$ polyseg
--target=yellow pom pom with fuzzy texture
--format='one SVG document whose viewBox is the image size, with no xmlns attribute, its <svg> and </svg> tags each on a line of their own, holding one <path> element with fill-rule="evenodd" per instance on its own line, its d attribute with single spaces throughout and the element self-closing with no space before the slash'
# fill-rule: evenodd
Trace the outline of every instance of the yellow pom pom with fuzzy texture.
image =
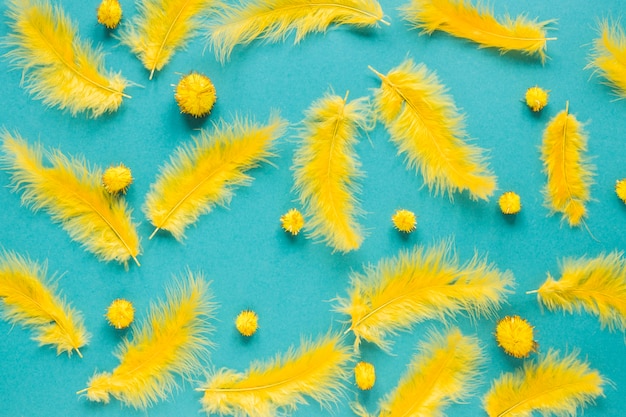
<svg viewBox="0 0 626 417">
<path fill-rule="evenodd" d="M 121 20 L 122 16 L 122 9 L 118 0 L 102 0 L 102 1 L 97 10 L 97 19 L 99 23 L 103 25 L 109 29 L 113 29 L 117 27 Z"/>
<path fill-rule="evenodd" d="M 626 178 L 619 180 L 616 182 L 615 189 L 616 194 L 626 205 Z"/>
<path fill-rule="evenodd" d="M 541 110 L 548 104 L 548 100 L 549 96 L 548 91 L 536 86 L 527 89 L 525 96 L 525 100 L 527 105 L 533 112 L 537 112 Z"/>
<path fill-rule="evenodd" d="M 354 369 L 355 379 L 357 386 L 362 390 L 370 390 L 374 386 L 376 378 L 374 366 L 370 363 L 361 361 L 356 365 Z"/>
<path fill-rule="evenodd" d="M 175 92 L 175 99 L 182 113 L 197 117 L 204 117 L 210 113 L 217 99 L 216 90 L 211 80 L 206 76 L 197 72 L 193 72 L 182 77 L 177 86 Z"/>
<path fill-rule="evenodd" d="M 235 324 L 238 331 L 244 336 L 248 337 L 253 335 L 257 331 L 258 327 L 258 317 L 256 313 L 249 310 L 242 311 L 237 317 Z"/>
<path fill-rule="evenodd" d="M 537 349 L 537 344 L 534 340 L 534 334 L 533 327 L 524 319 L 518 316 L 506 316 L 497 323 L 495 336 L 497 343 L 507 354 L 517 358 L 526 358 Z"/>
<path fill-rule="evenodd" d="M 121 329 L 126 328 L 133 322 L 134 318 L 134 308 L 131 302 L 124 299 L 115 299 L 110 305 L 107 310 L 106 317 L 108 321 L 111 325 L 117 329 Z"/>
<path fill-rule="evenodd" d="M 413 232 L 416 228 L 417 222 L 416 217 L 414 213 L 408 210 L 400 209 L 395 212 L 392 217 L 392 221 L 396 229 L 402 232 L 407 233 Z"/>
<path fill-rule="evenodd" d="M 503 214 L 516 214 L 520 212 L 521 208 L 521 200 L 519 195 L 514 192 L 509 191 L 501 195 L 498 201 L 499 206 Z"/>
<path fill-rule="evenodd" d="M 132 182 L 133 180 L 131 170 L 122 164 L 116 166 L 112 166 L 106 169 L 103 175 L 102 180 L 104 187 L 108 193 L 113 194 L 121 192 L 125 192 Z"/>
<path fill-rule="evenodd" d="M 294 236 L 298 234 L 304 225 L 304 220 L 303 216 L 297 209 L 293 208 L 279 218 L 282 226 L 285 231 L 290 233 Z"/>
</svg>

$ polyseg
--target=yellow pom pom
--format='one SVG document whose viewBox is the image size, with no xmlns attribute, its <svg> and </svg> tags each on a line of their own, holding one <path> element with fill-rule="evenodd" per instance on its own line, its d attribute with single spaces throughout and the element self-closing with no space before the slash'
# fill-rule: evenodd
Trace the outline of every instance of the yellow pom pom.
<svg viewBox="0 0 626 417">
<path fill-rule="evenodd" d="M 131 170 L 122 164 L 107 168 L 104 173 L 102 179 L 103 184 L 106 191 L 112 194 L 120 192 L 125 192 L 132 182 L 133 180 Z"/>
<path fill-rule="evenodd" d="M 110 305 L 107 310 L 106 317 L 108 321 L 111 325 L 117 329 L 122 329 L 127 327 L 133 322 L 134 316 L 134 308 L 131 302 L 124 299 L 115 299 Z"/>
<path fill-rule="evenodd" d="M 526 104 L 532 111 L 537 112 L 543 109 L 548 103 L 548 91 L 544 90 L 537 86 L 529 88 L 526 92 L 525 97 Z"/>
<path fill-rule="evenodd" d="M 116 28 L 121 20 L 122 16 L 122 9 L 118 0 L 102 0 L 102 1 L 97 10 L 97 19 L 99 23 L 110 29 Z"/>
<path fill-rule="evenodd" d="M 404 209 L 400 209 L 395 212 L 392 217 L 392 221 L 396 229 L 402 232 L 407 233 L 413 232 L 416 228 L 417 222 L 415 214 L 412 212 Z"/>
<path fill-rule="evenodd" d="M 181 78 L 175 90 L 175 99 L 182 113 L 197 117 L 202 117 L 208 115 L 211 111 L 217 99 L 215 87 L 210 79 L 204 75 L 196 72 L 193 72 Z"/>
<path fill-rule="evenodd" d="M 298 234 L 304 225 L 304 219 L 301 213 L 296 209 L 291 209 L 279 218 L 283 229 L 287 232 L 291 233 L 294 236 Z"/>
<path fill-rule="evenodd" d="M 258 317 L 256 313 L 249 310 L 242 311 L 237 317 L 235 324 L 238 331 L 244 336 L 248 337 L 253 335 L 257 331 L 258 327 Z"/>
<path fill-rule="evenodd" d="M 524 319 L 518 316 L 506 316 L 497 323 L 495 336 L 498 344 L 507 354 L 517 358 L 526 358 L 537 349 L 537 343 L 533 340 L 534 336 L 533 327 Z"/>
<path fill-rule="evenodd" d="M 370 390 L 374 386 L 376 378 L 374 366 L 370 363 L 360 361 L 355 367 L 354 371 L 356 384 L 362 390 Z"/>
<path fill-rule="evenodd" d="M 499 206 L 503 214 L 516 214 L 520 212 L 521 208 L 521 203 L 520 196 L 514 192 L 509 191 L 501 195 L 498 201 Z"/>
<path fill-rule="evenodd" d="M 615 187 L 615 191 L 618 197 L 626 204 L 626 178 L 617 181 Z"/>
</svg>

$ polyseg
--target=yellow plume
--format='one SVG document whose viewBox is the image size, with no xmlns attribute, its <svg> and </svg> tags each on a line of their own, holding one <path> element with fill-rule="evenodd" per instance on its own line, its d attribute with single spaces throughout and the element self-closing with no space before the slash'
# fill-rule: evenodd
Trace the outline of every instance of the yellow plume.
<svg viewBox="0 0 626 417">
<path fill-rule="evenodd" d="M 202 405 L 207 414 L 216 413 L 222 415 L 266 417 L 273 417 L 296 409 L 298 405 L 307 403 L 305 396 L 312 398 L 323 406 L 327 406 L 338 401 L 343 392 L 343 384 L 347 378 L 346 364 L 352 357 L 338 335 L 328 335 L 315 341 L 303 341 L 298 351 L 292 348 L 284 355 L 278 355 L 267 363 L 254 362 L 244 375 L 228 369 L 222 369 L 215 372 L 199 390 L 203 392 Z"/>
<path fill-rule="evenodd" d="M 351 325 L 349 329 L 356 336 L 355 347 L 359 346 L 361 339 L 375 344 L 386 350 L 390 350 L 391 344 L 385 337 L 395 334 L 400 330 L 405 330 L 415 323 L 430 319 L 437 319 L 443 321 L 463 309 L 473 316 L 490 316 L 497 309 L 513 283 L 513 275 L 509 272 L 501 272 L 477 255 L 464 265 L 460 265 L 450 242 L 442 242 L 430 248 L 418 247 L 409 252 L 402 252 L 396 257 L 380 261 L 376 266 L 367 268 L 365 274 L 353 273 L 348 299 L 339 298 L 337 310 L 351 316 Z"/>
<path fill-rule="evenodd" d="M 190 39 L 201 25 L 201 18 L 208 13 L 216 0 L 143 0 L 139 7 L 139 13 L 130 23 L 124 27 L 119 36 L 122 43 L 128 46 L 140 59 L 146 69 L 150 71 L 150 80 L 156 71 L 160 71 L 169 61 L 177 49 L 183 47 L 185 42 Z"/>
<path fill-rule="evenodd" d="M 88 343 L 90 336 L 84 326 L 81 314 L 69 306 L 61 296 L 56 293 L 56 287 L 46 277 L 46 267 L 12 252 L 0 252 L 0 306 L 3 311 L 4 318 L 14 323 L 20 323 L 33 329 L 37 335 L 34 339 L 41 345 L 52 345 L 56 347 L 57 353 L 67 352 L 70 357 L 74 350 L 81 357 L 80 348 Z"/>
<path fill-rule="evenodd" d="M 599 32 L 602 35 L 594 41 L 594 48 L 588 68 L 593 68 L 602 76 L 614 87 L 616 93 L 622 98 L 626 98 L 626 35 L 621 27 L 616 23 L 610 23 L 607 19 L 600 24 Z"/>
<path fill-rule="evenodd" d="M 444 31 L 455 37 L 464 38 L 479 44 L 481 48 L 485 47 L 498 48 L 502 54 L 509 51 L 517 51 L 530 55 L 537 55 L 545 62 L 547 41 L 556 39 L 546 37 L 547 25 L 552 24 L 553 20 L 544 21 L 530 20 L 523 16 L 517 16 L 514 20 L 507 15 L 499 21 L 488 7 L 478 2 L 474 7 L 469 0 L 412 0 L 401 9 L 404 19 L 427 34 L 431 34 L 436 30 Z"/>
<path fill-rule="evenodd" d="M 586 161 L 583 154 L 587 149 L 587 136 L 578 120 L 568 112 L 569 102 L 565 109 L 558 114 L 549 122 L 544 133 L 541 151 L 541 157 L 547 177 L 547 184 L 544 191 L 547 205 L 552 212 L 559 212 L 563 214 L 562 218 L 568 220 L 570 226 L 579 226 L 586 213 L 585 203 L 590 200 L 589 190 L 592 180 L 594 167 Z"/>
<path fill-rule="evenodd" d="M 159 400 L 165 398 L 176 386 L 176 374 L 188 378 L 197 373 L 205 363 L 211 343 L 208 338 L 213 329 L 208 320 L 213 318 L 215 309 L 208 283 L 200 273 L 193 274 L 188 270 L 186 276 L 176 281 L 175 285 L 168 289 L 166 300 L 152 305 L 149 313 L 143 325 L 133 328 L 132 340 L 125 340 L 116 355 L 120 360 L 120 364 L 111 372 L 96 374 L 91 378 L 86 389 L 77 393 L 86 393 L 87 398 L 92 401 L 108 403 L 111 395 L 127 405 L 139 409 L 145 409 Z"/>
<path fill-rule="evenodd" d="M 231 126 L 223 122 L 211 132 L 203 131 L 192 143 L 181 145 L 163 168 L 155 183 L 152 184 L 144 205 L 144 213 L 156 228 L 152 236 L 160 229 L 168 230 L 177 240 L 182 240 L 187 226 L 195 222 L 200 215 L 211 211 L 214 205 L 228 203 L 233 195 L 232 188 L 238 185 L 247 185 L 252 179 L 244 172 L 255 167 L 273 155 L 270 151 L 272 144 L 286 130 L 286 122 L 273 114 L 268 125 L 260 126 L 246 120 L 237 119 Z"/>
<path fill-rule="evenodd" d="M 7 36 L 5 44 L 12 49 L 5 55 L 15 67 L 22 69 L 25 73 L 26 88 L 46 105 L 66 109 L 74 116 L 81 112 L 87 112 L 93 117 L 117 110 L 122 102 L 127 81 L 118 73 L 104 72 L 104 55 L 100 49 L 92 49 L 89 43 L 83 42 L 79 39 L 73 24 L 60 7 L 53 8 L 46 0 L 10 0 L 8 16 L 12 20 L 9 24 L 13 32 Z"/>
<path fill-rule="evenodd" d="M 308 218 L 306 223 L 314 239 L 321 239 L 336 250 L 347 252 L 359 248 L 363 240 L 361 228 L 355 217 L 361 213 L 354 195 L 357 188 L 354 180 L 362 175 L 358 158 L 353 149 L 359 129 L 367 129 L 369 110 L 367 101 L 363 99 L 354 100 L 348 103 L 346 98 L 328 94 L 315 102 L 307 112 L 303 128 L 300 134 L 302 142 L 294 158 L 294 168 L 295 188 L 299 193 L 300 200 L 305 209 L 305 214 Z"/>
<path fill-rule="evenodd" d="M 507 373 L 502 375 L 492 383 L 491 389 L 485 396 L 483 400 L 484 407 L 490 417 L 521 416 L 530 416 L 535 410 L 545 415 L 573 416 L 577 415 L 577 409 L 591 402 L 597 397 L 603 395 L 603 386 L 605 382 L 602 377 L 596 370 L 590 369 L 588 364 L 577 359 L 576 353 L 571 353 L 561 358 L 557 351 L 550 350 L 547 354 L 535 361 L 525 362 L 523 368 L 513 373 Z"/>
<path fill-rule="evenodd" d="M 222 9 L 217 12 L 216 20 L 210 28 L 210 42 L 219 61 L 223 63 L 228 59 L 235 46 L 239 44 L 246 45 L 257 39 L 264 39 L 270 42 L 277 42 L 285 39 L 290 33 L 295 31 L 295 40 L 296 44 L 308 34 L 312 32 L 324 32 L 331 24 L 348 25 L 359 27 L 371 27 L 380 22 L 389 24 L 383 20 L 383 12 L 377 0 L 253 0 L 247 3 L 240 1 L 239 6 L 230 6 L 223 4 Z"/>
<path fill-rule="evenodd" d="M 35 210 L 43 209 L 49 213 L 54 221 L 60 223 L 73 240 L 77 241 L 103 261 L 117 261 L 126 265 L 130 257 L 139 265 L 136 258 L 140 252 L 139 241 L 136 230 L 131 218 L 131 213 L 123 199 L 116 198 L 105 191 L 101 183 L 102 174 L 99 169 L 91 169 L 84 159 L 67 157 L 57 150 L 45 153 L 52 167 L 45 167 L 42 161 L 44 152 L 42 146 L 38 144 L 31 148 L 20 136 L 13 136 L 5 131 L 0 133 L 3 138 L 2 149 L 4 154 L 0 160 L 1 168 L 11 173 L 14 190 L 22 192 L 22 202 Z"/>
<path fill-rule="evenodd" d="M 466 135 L 463 124 L 463 116 L 457 113 L 454 103 L 446 93 L 446 89 L 439 81 L 435 73 L 428 70 L 423 64 L 415 65 L 412 60 L 408 59 L 385 75 L 373 70 L 382 79 L 382 85 L 375 93 L 375 100 L 379 117 L 385 124 L 392 140 L 398 148 L 398 154 L 405 154 L 407 167 L 421 172 L 430 190 L 434 189 L 435 195 L 447 193 L 452 197 L 452 192 L 468 190 L 471 198 L 487 200 L 493 193 L 496 187 L 496 179 L 487 166 L 481 149 L 464 142 Z"/>
</svg>

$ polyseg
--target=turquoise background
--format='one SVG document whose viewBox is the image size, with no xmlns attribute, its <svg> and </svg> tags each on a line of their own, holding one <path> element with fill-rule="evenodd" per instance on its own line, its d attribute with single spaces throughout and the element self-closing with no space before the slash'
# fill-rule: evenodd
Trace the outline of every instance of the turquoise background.
<svg viewBox="0 0 626 417">
<path fill-rule="evenodd" d="M 597 319 L 587 314 L 565 314 L 542 311 L 534 297 L 524 292 L 537 288 L 549 274 L 558 275 L 559 261 L 565 257 L 591 256 L 625 247 L 626 206 L 614 195 L 615 180 L 626 177 L 626 105 L 590 70 L 585 70 L 599 19 L 623 14 L 624 0 L 548 2 L 540 0 L 493 1 L 496 15 L 525 13 L 540 20 L 556 19 L 546 62 L 487 49 L 442 33 L 422 37 L 401 19 L 396 7 L 404 2 L 385 0 L 380 2 L 391 25 L 365 30 L 335 26 L 326 33 L 309 35 L 296 46 L 292 36 L 278 45 L 259 42 L 236 48 L 225 66 L 216 61 L 201 32 L 152 80 L 137 58 L 95 20 L 96 1 L 55 0 L 78 25 L 81 37 L 106 51 L 106 67 L 120 72 L 137 85 L 126 90 L 131 96 L 117 112 L 94 120 L 45 107 L 20 87 L 21 70 L 11 70 L 6 59 L 0 61 L 0 126 L 69 155 L 80 155 L 101 168 L 122 162 L 131 168 L 135 181 L 126 196 L 142 239 L 141 267 L 100 262 L 66 234 L 45 212 L 34 213 L 20 204 L 20 195 L 9 191 L 9 174 L 0 171 L 1 246 L 48 264 L 49 274 L 59 274 L 58 288 L 83 315 L 93 339 L 83 352 L 85 358 L 57 356 L 52 348 L 36 346 L 28 329 L 0 321 L 0 416 L 101 416 L 196 416 L 200 411 L 198 382 L 180 382 L 180 389 L 144 412 L 126 408 L 115 400 L 107 405 L 91 403 L 75 394 L 95 372 L 115 369 L 118 363 L 112 352 L 128 333 L 110 328 L 103 317 L 109 302 L 121 296 L 133 301 L 140 322 L 152 301 L 163 298 L 165 287 L 187 268 L 207 274 L 218 306 L 213 339 L 216 344 L 207 367 L 245 370 L 252 360 L 269 358 L 299 343 L 301 337 L 314 337 L 342 327 L 346 317 L 333 312 L 333 298 L 346 295 L 350 273 L 409 248 L 453 238 L 461 262 L 470 259 L 476 251 L 516 277 L 516 289 L 495 319 L 471 321 L 462 315 L 452 322 L 465 333 L 479 336 L 488 361 L 472 398 L 444 410 L 450 416 L 484 416 L 480 400 L 498 374 L 520 368 L 522 361 L 505 356 L 493 339 L 496 318 L 518 313 L 534 324 L 541 353 L 553 347 L 563 352 L 575 350 L 612 383 L 605 386 L 605 396 L 584 411 L 587 417 L 623 415 L 626 404 L 625 335 L 601 329 Z M 381 84 L 368 65 L 385 73 L 408 57 L 436 72 L 466 117 L 467 133 L 489 153 L 491 167 L 498 176 L 499 190 L 489 202 L 475 202 L 460 194 L 453 199 L 432 196 L 418 174 L 406 169 L 381 124 L 356 146 L 365 176 L 361 181 L 362 223 L 369 233 L 360 250 L 343 255 L 302 235 L 292 239 L 280 229 L 279 217 L 291 207 L 298 207 L 292 187 L 292 156 L 297 147 L 296 128 L 310 104 L 331 89 L 341 96 L 349 89 L 351 99 L 368 95 Z M 163 232 L 148 240 L 153 229 L 140 210 L 145 196 L 160 168 L 177 146 L 221 118 L 230 121 L 236 115 L 247 115 L 264 124 L 273 109 L 292 124 L 289 132 L 278 143 L 274 162 L 252 171 L 253 185 L 237 189 L 229 207 L 218 207 L 189 228 L 183 244 Z M 541 192 L 545 182 L 538 150 L 546 123 L 564 108 L 568 100 L 571 113 L 587 125 L 590 158 L 598 168 L 586 222 L 596 241 L 585 228 L 572 229 L 545 209 Z M 344 400 L 331 410 L 334 417 L 352 416 L 348 403 L 357 398 L 374 413 L 379 399 L 394 388 L 426 332 L 443 325 L 428 321 L 394 337 L 393 356 L 365 343 L 361 355 L 376 366 L 378 380 L 371 392 L 360 392 L 349 383 Z M 173 85 L 190 70 L 202 71 L 213 80 L 219 97 L 213 113 L 206 119 L 194 120 L 180 114 L 173 97 Z M 260 316 L 260 331 L 247 341 L 233 327 L 236 314 L 250 307 Z M 415 211 L 419 229 L 408 237 L 394 231 L 389 218 L 398 207 Z M 550 91 L 550 104 L 540 114 L 532 114 L 522 101 L 526 89 L 537 84 Z M 502 216 L 496 204 L 499 194 L 512 189 L 522 197 L 523 211 L 514 218 Z M 299 407 L 294 416 L 332 415 L 314 403 Z M 137 13 L 133 1 L 121 0 L 126 20 Z M 1 37 L 9 32 L 6 16 L 0 25 Z M 1 2 L 0 13 L 5 16 L 7 2 Z"/>
</svg>

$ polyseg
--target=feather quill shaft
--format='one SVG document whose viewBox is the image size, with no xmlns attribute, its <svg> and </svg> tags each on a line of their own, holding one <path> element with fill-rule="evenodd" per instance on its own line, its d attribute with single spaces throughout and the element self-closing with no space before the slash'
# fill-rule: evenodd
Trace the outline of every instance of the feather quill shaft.
<svg viewBox="0 0 626 417">
<path fill-rule="evenodd" d="M 606 20 L 601 23 L 599 28 L 600 36 L 594 42 L 594 46 L 590 62 L 586 68 L 592 68 L 606 79 L 620 97 L 626 98 L 626 35 L 618 23 L 612 22 Z"/>
<path fill-rule="evenodd" d="M 513 373 L 505 373 L 493 382 L 490 390 L 485 396 L 483 400 L 484 407 L 490 417 L 520 416 L 530 416 L 535 410 L 545 415 L 566 415 L 573 416 L 577 415 L 577 409 L 584 406 L 603 394 L 604 379 L 597 371 L 590 368 L 588 363 L 578 360 L 575 352 L 561 357 L 557 351 L 551 350 L 536 361 L 525 362 L 523 368 Z"/>
<path fill-rule="evenodd" d="M 132 331 L 132 340 L 124 340 L 117 353 L 120 363 L 113 371 L 96 374 L 91 378 L 86 389 L 77 393 L 85 393 L 88 399 L 92 401 L 108 403 L 111 395 L 126 405 L 139 409 L 145 409 L 159 400 L 165 398 L 176 386 L 176 374 L 188 378 L 197 373 L 205 363 L 211 343 L 209 337 L 213 329 L 209 321 L 214 317 L 215 308 L 208 283 L 201 274 L 187 271 L 186 276 L 179 278 L 167 291 L 165 300 L 152 305 L 145 321 L 142 325 L 134 327 Z"/>
<path fill-rule="evenodd" d="M 104 70 L 104 53 L 98 48 L 92 48 L 90 44 L 80 40 L 74 25 L 60 7 L 52 7 L 47 0 L 12 0 L 9 4 L 10 27 L 12 31 L 6 38 L 3 43 L 12 49 L 5 55 L 16 68 L 22 69 L 26 75 L 24 79 L 26 88 L 46 105 L 66 109 L 74 116 L 83 111 L 93 117 L 118 110 L 124 97 L 129 98 L 124 92 L 127 82 L 120 74 Z"/>
<path fill-rule="evenodd" d="M 237 119 L 231 126 L 222 122 L 211 132 L 203 130 L 193 142 L 180 146 L 166 164 L 161 169 L 160 175 L 151 186 L 144 205 L 144 211 L 147 217 L 156 228 L 152 238 L 159 229 L 168 230 L 177 240 L 182 240 L 187 226 L 195 222 L 201 214 L 208 213 L 217 204 L 226 205 L 230 200 L 235 186 L 250 184 L 252 178 L 244 172 L 256 167 L 273 155 L 271 151 L 274 141 L 284 133 L 287 123 L 274 114 L 267 125 L 261 126 L 246 120 Z"/>
<path fill-rule="evenodd" d="M 59 354 L 66 351 L 70 357 L 74 350 L 81 357 L 83 357 L 79 349 L 88 343 L 90 336 L 84 326 L 81 314 L 67 303 L 57 292 L 56 287 L 46 276 L 46 267 L 13 252 L 1 252 L 0 257 L 0 305 L 4 318 L 14 323 L 18 323 L 31 328 L 36 334 L 35 340 L 41 345 L 53 345 Z"/>
<path fill-rule="evenodd" d="M 331 24 L 344 25 L 350 25 L 358 27 L 372 27 L 379 22 L 388 24 L 383 18 L 383 12 L 377 0 L 255 0 L 246 3 L 242 2 L 237 5 L 224 5 L 216 14 L 216 20 L 210 28 L 210 42 L 218 60 L 223 63 L 228 60 L 234 47 L 239 44 L 246 45 L 257 39 L 264 39 L 270 42 L 277 42 L 285 39 L 291 32 L 295 32 L 295 40 L 296 44 L 311 32 L 324 32 Z"/>
<path fill-rule="evenodd" d="M 324 406 L 336 403 L 343 392 L 343 386 L 348 374 L 346 366 L 351 357 L 349 349 L 342 345 L 342 338 L 338 335 L 328 335 L 313 341 L 303 341 L 298 350 L 291 348 L 286 354 L 280 355 L 267 362 L 253 362 L 244 375 L 226 368 L 216 371 L 199 390 L 203 392 L 202 405 L 207 414 L 218 413 L 222 415 L 268 417 L 273 417 L 296 409 L 298 405 L 307 403 L 306 397 L 310 397 Z"/>
<path fill-rule="evenodd" d="M 54 221 L 60 223 L 72 239 L 82 244 L 85 249 L 91 252 L 104 261 L 117 261 L 126 265 L 131 258 L 139 265 L 137 258 L 140 252 L 139 239 L 131 217 L 131 213 L 123 199 L 116 198 L 107 193 L 101 183 L 102 173 L 97 169 L 91 169 L 83 159 L 67 157 L 57 150 L 45 153 L 52 167 L 46 167 L 43 163 L 44 150 L 40 144 L 31 147 L 18 135 L 14 136 L 5 131 L 0 133 L 3 139 L 2 148 L 4 154 L 0 160 L 0 166 L 11 174 L 14 191 L 22 191 L 22 203 L 29 206 L 35 211 L 43 209 L 49 213 Z"/>
<path fill-rule="evenodd" d="M 493 193 L 496 187 L 496 178 L 487 166 L 482 149 L 468 143 L 464 139 L 467 135 L 464 129 L 463 116 L 458 113 L 451 97 L 446 94 L 446 89 L 439 81 L 435 73 L 428 70 L 423 64 L 415 65 L 412 60 L 408 59 L 385 75 L 371 68 L 380 78 L 383 84 L 374 93 L 378 116 L 384 123 L 400 154 L 404 154 L 407 167 L 421 173 L 428 188 L 436 194 L 447 194 L 452 198 L 453 192 L 467 190 L 472 199 L 488 199 Z"/>
<path fill-rule="evenodd" d="M 351 286 L 348 299 L 339 298 L 336 310 L 350 316 L 351 324 L 348 330 L 353 332 L 356 338 L 355 345 L 357 349 L 362 339 L 375 344 L 389 352 L 391 345 L 388 336 L 409 328 L 415 323 L 430 319 L 437 319 L 442 321 L 460 311 L 465 311 L 473 316 L 490 316 L 503 301 L 513 284 L 513 276 L 509 271 L 501 272 L 493 265 L 476 255 L 468 262 L 461 265 L 449 242 L 443 242 L 428 248 L 419 246 L 408 252 L 402 252 L 395 258 L 384 259 L 374 266 L 367 268 L 364 274 L 356 273 L 351 277 Z"/>
</svg>

